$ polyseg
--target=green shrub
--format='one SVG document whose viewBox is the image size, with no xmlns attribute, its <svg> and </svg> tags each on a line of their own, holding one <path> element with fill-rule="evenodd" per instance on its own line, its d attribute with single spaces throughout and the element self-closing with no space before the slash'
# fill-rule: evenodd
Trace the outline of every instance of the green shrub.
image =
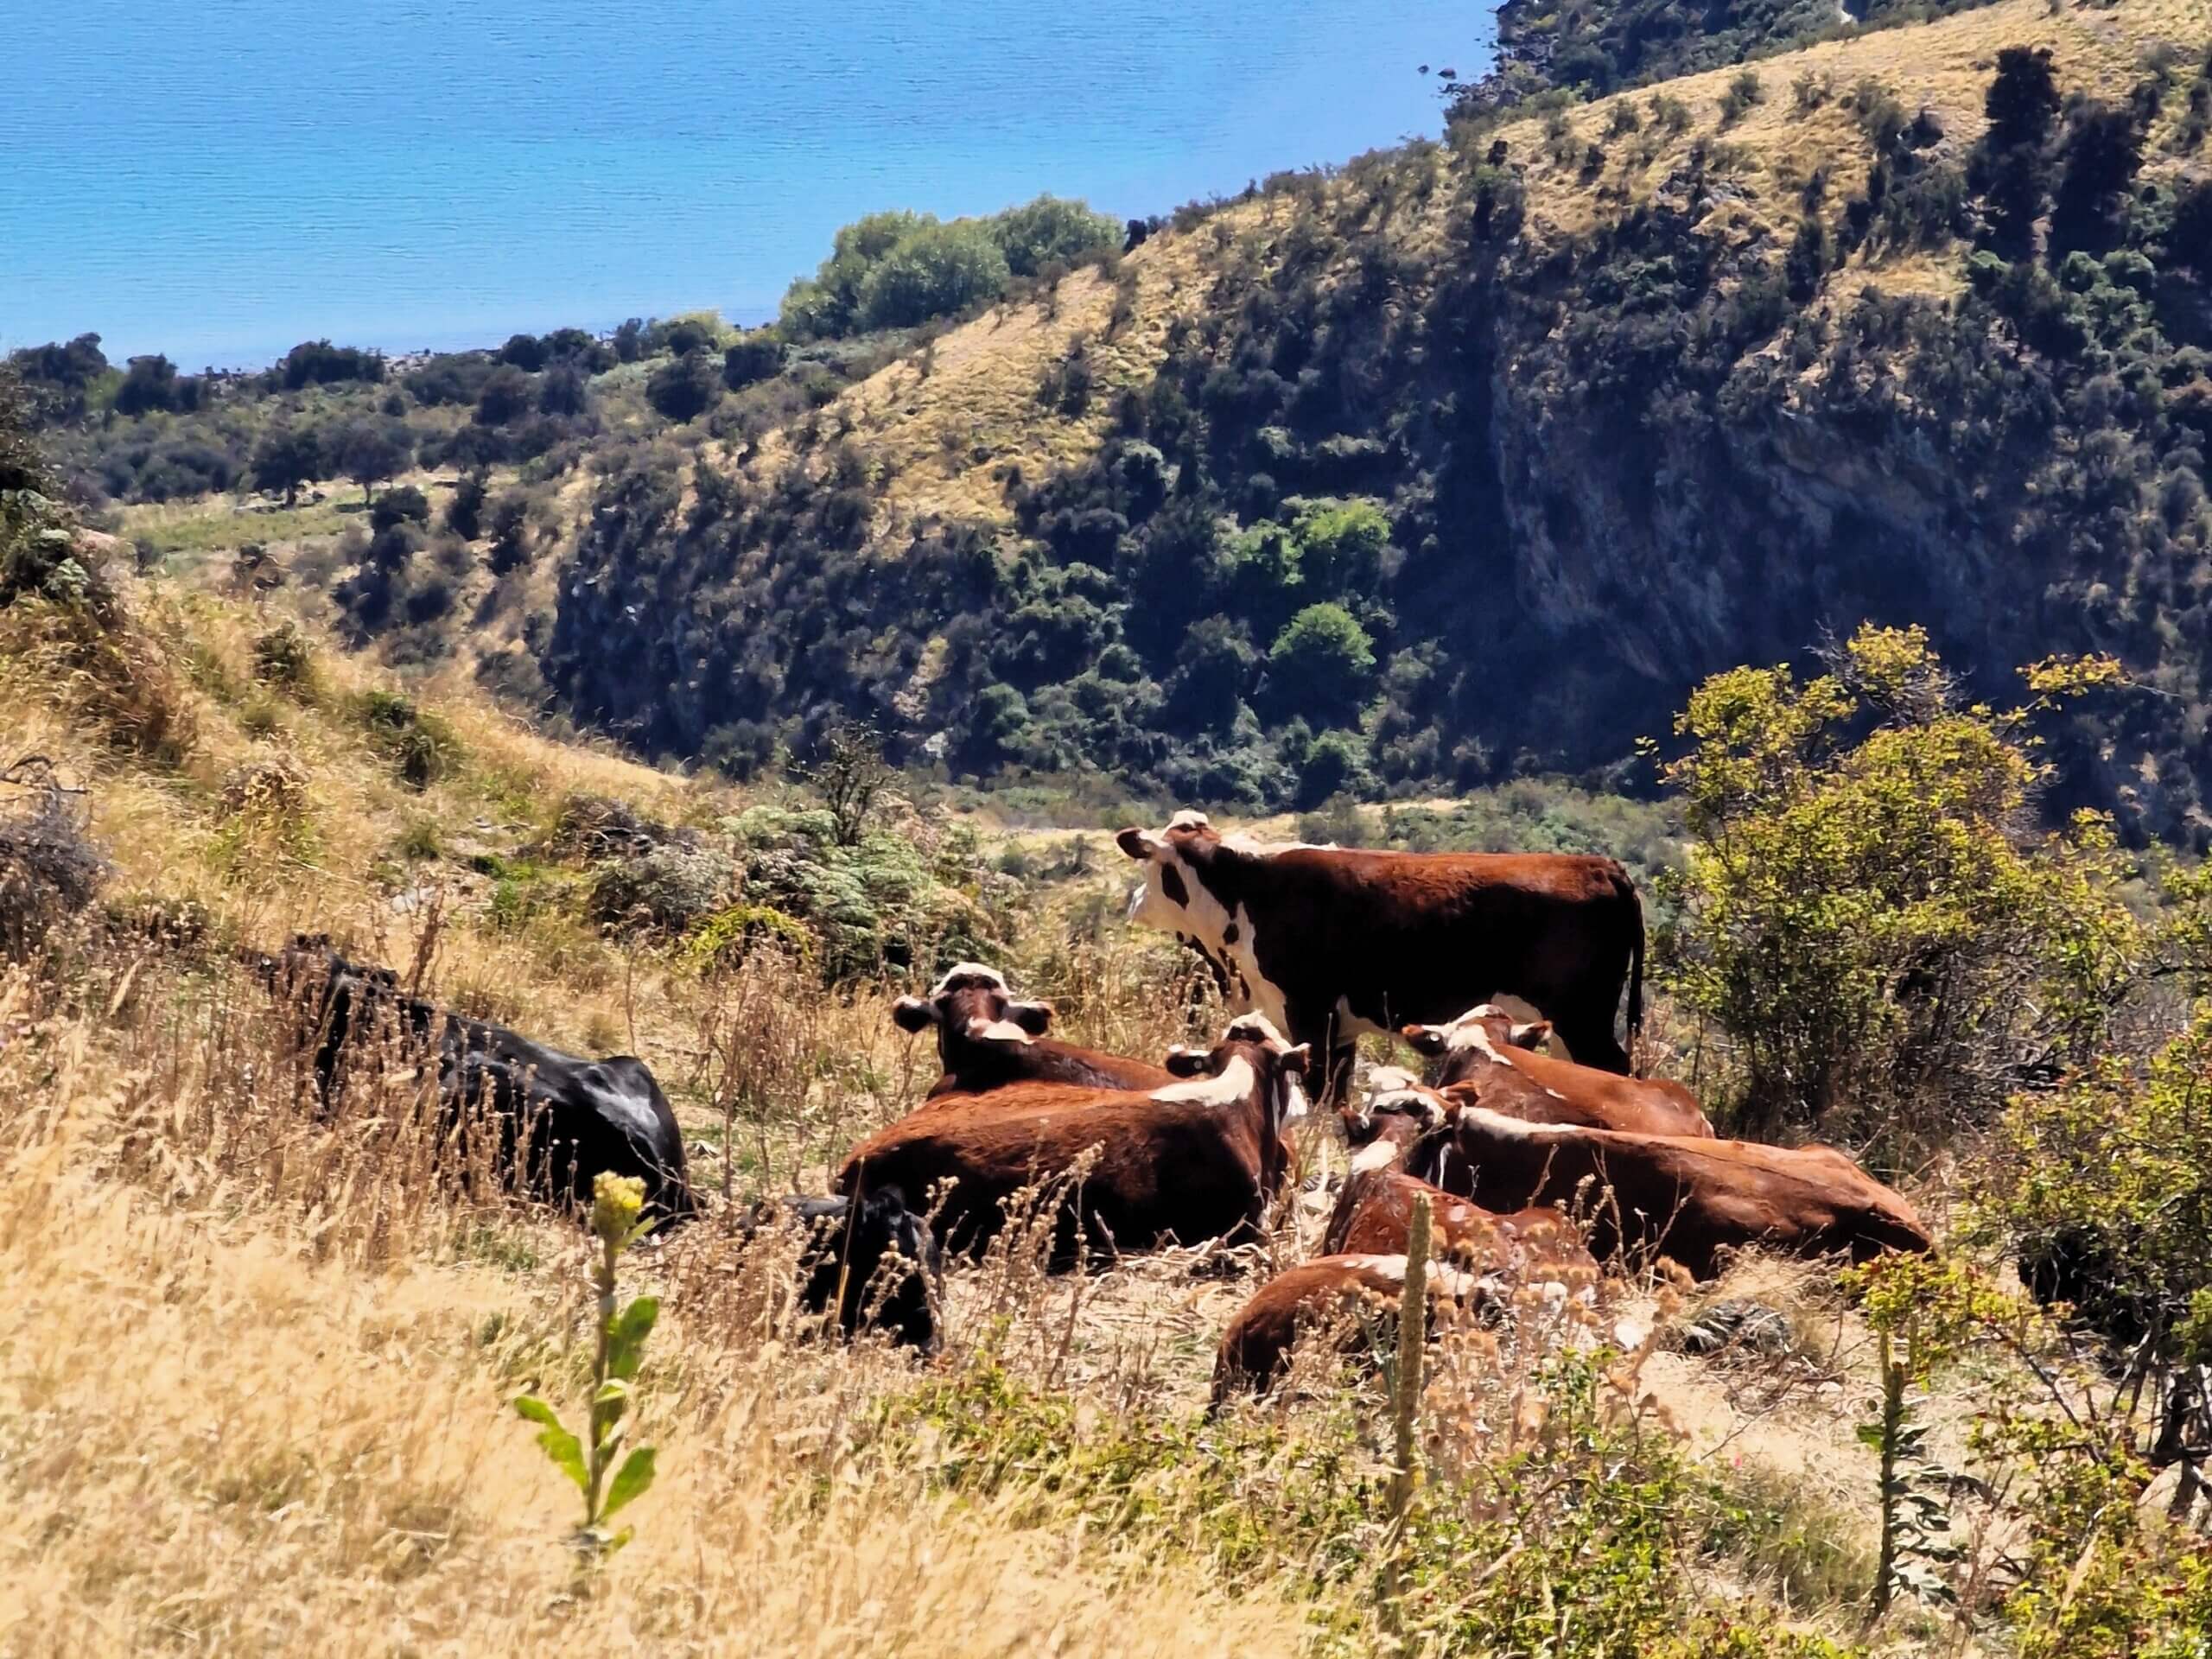
<svg viewBox="0 0 2212 1659">
<path fill-rule="evenodd" d="M 954 224 L 922 226 L 903 238 L 869 270 L 856 295 L 857 320 L 864 327 L 879 328 L 912 327 L 997 297 L 1004 292 L 1011 276 L 1007 257 L 986 228 L 969 220 Z"/>
<path fill-rule="evenodd" d="M 1309 606 L 1294 617 L 1271 646 L 1268 657 L 1274 695 L 1288 709 L 1325 719 L 1346 717 L 1356 710 L 1371 686 L 1376 664 L 1372 638 L 1348 610 L 1334 602 Z"/>
<path fill-rule="evenodd" d="M 2118 893 L 2124 867 L 2102 821 L 2082 819 L 2065 836 L 2037 832 L 2024 809 L 2047 772 L 2030 746 L 2023 715 L 1961 705 L 1923 632 L 1868 626 L 1834 657 L 1831 671 L 1801 685 L 1787 668 L 1734 670 L 1707 680 L 1675 724 L 1693 747 L 1662 773 L 1683 795 L 1691 843 L 1687 868 L 1662 884 L 1675 919 L 1658 938 L 1665 980 L 1688 1007 L 1719 1024 L 1738 1046 L 1746 1071 L 1733 1122 L 1757 1135 L 1792 1121 L 1860 1135 L 1897 1128 L 1926 1135 L 1987 1116 L 2031 1070 L 2091 1053 L 2138 971 L 2144 940 Z"/>
<path fill-rule="evenodd" d="M 1122 232 L 1115 220 L 1090 211 L 1086 203 L 1041 194 L 1031 202 L 1008 209 L 985 220 L 989 234 L 1000 247 L 1013 276 L 1029 278 L 1051 264 L 1070 264 L 1084 256 L 1118 245 Z"/>
<path fill-rule="evenodd" d="M 959 960 L 995 960 L 1007 951 L 1001 924 L 978 901 L 944 878 L 953 874 L 906 836 L 881 830 L 870 830 L 854 844 L 842 841 L 836 822 L 827 810 L 796 811 L 766 806 L 749 809 L 727 826 L 746 857 L 741 903 L 767 908 L 809 929 L 819 944 L 814 958 L 825 982 L 835 983 L 882 975 L 925 978 Z M 965 882 L 977 879 L 972 863 L 957 873 Z"/>
<path fill-rule="evenodd" d="M 708 847 L 671 842 L 600 868 L 587 900 L 592 919 L 617 929 L 645 928 L 676 935 L 690 930 L 726 902 L 737 872 L 728 857 Z"/>
<path fill-rule="evenodd" d="M 421 709 L 405 695 L 373 689 L 361 695 L 357 704 L 357 715 L 373 743 L 390 760 L 402 780 L 420 790 L 451 773 L 461 763 L 462 749 L 450 726 L 441 716 Z"/>
<path fill-rule="evenodd" d="M 251 645 L 256 680 L 279 688 L 297 699 L 306 701 L 312 697 L 315 682 L 313 652 L 308 640 L 295 623 L 286 620 L 257 636 Z"/>
<path fill-rule="evenodd" d="M 1732 78 L 1720 101 L 1720 124 L 1724 129 L 1736 124 L 1754 105 L 1764 101 L 1764 94 L 1760 78 L 1755 71 L 1746 68 Z"/>
</svg>

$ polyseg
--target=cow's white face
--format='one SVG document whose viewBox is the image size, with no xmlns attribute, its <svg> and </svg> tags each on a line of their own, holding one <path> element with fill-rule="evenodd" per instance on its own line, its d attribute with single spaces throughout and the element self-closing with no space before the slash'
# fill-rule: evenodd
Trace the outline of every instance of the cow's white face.
<svg viewBox="0 0 2212 1659">
<path fill-rule="evenodd" d="M 1214 834 L 1205 814 L 1183 810 L 1172 818 L 1164 832 L 1126 828 L 1116 838 L 1125 854 L 1142 865 L 1143 878 L 1132 894 L 1128 915 L 1130 922 L 1168 932 L 1195 945 L 1211 959 L 1227 982 L 1227 1000 L 1233 1011 L 1260 1013 L 1279 1027 L 1289 1027 L 1286 994 L 1260 969 L 1255 921 L 1243 904 L 1232 913 L 1206 884 L 1183 845 L 1192 836 Z M 1239 842 L 1243 851 L 1264 850 Z"/>
<path fill-rule="evenodd" d="M 1435 1058 L 1449 1054 L 1478 1054 L 1500 1064 L 1511 1065 L 1511 1052 L 1540 1050 L 1553 1037 L 1551 1026 L 1528 1004 L 1515 997 L 1478 1005 L 1442 1026 L 1407 1026 L 1400 1032 L 1420 1052 Z"/>
<path fill-rule="evenodd" d="M 1264 1015 L 1248 1013 L 1231 1020 L 1220 1044 L 1210 1051 L 1178 1045 L 1166 1056 L 1166 1069 L 1192 1080 L 1152 1091 L 1153 1099 L 1167 1103 L 1225 1108 L 1248 1099 L 1259 1077 L 1250 1059 L 1227 1051 L 1232 1043 L 1249 1043 L 1262 1048 L 1272 1062 L 1273 1083 L 1267 1108 L 1278 1127 L 1305 1116 L 1310 1108 L 1301 1081 L 1312 1055 L 1306 1045 L 1292 1046 Z"/>
</svg>

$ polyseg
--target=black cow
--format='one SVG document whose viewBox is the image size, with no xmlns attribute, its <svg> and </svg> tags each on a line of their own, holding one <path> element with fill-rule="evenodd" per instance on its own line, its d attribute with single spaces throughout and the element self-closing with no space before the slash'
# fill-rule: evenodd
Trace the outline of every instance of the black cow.
<svg viewBox="0 0 2212 1659">
<path fill-rule="evenodd" d="M 502 1173 L 526 1191 L 555 1202 L 588 1206 L 594 1178 L 601 1171 L 640 1178 L 645 1182 L 648 1212 L 670 1221 L 691 1217 L 698 1207 L 689 1181 L 682 1136 L 667 1101 L 645 1063 L 631 1055 L 588 1059 L 537 1043 L 499 1024 L 462 1016 L 404 993 L 391 969 L 351 963 L 319 938 L 299 936 L 281 957 L 258 959 L 272 984 L 296 998 L 302 1040 L 314 1042 L 313 1065 L 324 1110 L 334 1108 L 353 1071 L 391 1059 L 418 1071 L 434 1059 L 441 1109 L 463 1137 L 479 1122 L 496 1130 L 495 1159 Z"/>
<path fill-rule="evenodd" d="M 933 1355 L 940 1344 L 934 1309 L 943 1272 L 943 1251 L 925 1217 L 909 1210 L 895 1187 L 868 1192 L 857 1207 L 849 1197 L 786 1198 L 755 1205 L 745 1225 L 748 1235 L 781 1221 L 804 1225 L 810 1234 L 799 1262 L 804 1278 L 799 1300 L 810 1312 L 822 1313 L 836 1300 L 839 1326 L 849 1338 L 863 1323 L 891 1332 L 899 1342 Z"/>
</svg>

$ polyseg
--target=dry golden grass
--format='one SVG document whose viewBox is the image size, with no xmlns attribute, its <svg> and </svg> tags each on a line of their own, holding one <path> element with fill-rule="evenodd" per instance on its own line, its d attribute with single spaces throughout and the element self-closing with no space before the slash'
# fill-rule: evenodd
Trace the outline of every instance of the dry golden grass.
<svg viewBox="0 0 2212 1659">
<path fill-rule="evenodd" d="M 1055 1529 L 1020 1491 L 982 1505 L 932 1498 L 902 1473 L 854 1464 L 847 1447 L 868 1399 L 912 1376 L 907 1361 L 868 1349 L 841 1355 L 677 1288 L 641 1386 L 664 1477 L 637 1510 L 638 1541 L 587 1581 L 562 1542 L 572 1503 L 505 1403 L 528 1380 L 574 1395 L 581 1243 L 569 1230 L 498 1209 L 382 1211 L 393 1192 L 372 1179 L 308 1208 L 307 1183 L 272 1180 L 256 1134 L 281 1123 L 279 1107 L 211 1098 L 229 1075 L 165 1048 L 156 1010 L 100 1028 L 15 970 L 0 981 L 0 1076 L 16 1106 L 0 1131 L 0 1278 L 14 1314 L 0 1333 L 0 1398 L 16 1522 L 0 1541 L 0 1650 L 9 1653 L 483 1654 L 625 1648 L 704 1654 L 1233 1654 L 1300 1647 L 1300 1611 L 1261 1595 L 1230 1600 L 1195 1570 L 1165 1570 L 1071 1525 Z M 658 1254 L 708 1255 L 729 1243 L 697 1229 Z"/>
<path fill-rule="evenodd" d="M 1822 167 L 1845 188 L 1830 192 L 1839 204 L 1872 160 L 1866 135 L 1840 99 L 1866 78 L 1878 81 L 1910 112 L 1927 108 L 1942 124 L 1944 154 L 1962 155 L 1986 124 L 1982 105 L 1999 49 L 2013 45 L 2050 47 L 2061 88 L 2124 101 L 2152 47 L 2163 44 L 2192 54 L 2212 32 L 2212 8 L 2200 0 L 2121 0 L 2108 9 L 2045 0 L 2007 0 L 1924 24 L 1874 31 L 1749 64 L 1765 95 L 1733 124 L 1722 127 L 1721 100 L 1742 67 L 1721 68 L 1601 99 L 1571 111 L 1572 152 L 1551 156 L 1542 119 L 1528 118 L 1501 128 L 1513 161 L 1528 168 L 1529 224 L 1541 234 L 1578 235 L 1661 194 L 1698 143 L 1740 149 L 1743 162 L 1721 169 L 1740 201 L 1714 228 L 1739 241 L 1768 235 L 1777 251 L 1802 213 L 1796 197 L 1804 181 Z M 1832 289 L 1853 294 L 1870 283 L 1886 291 L 1933 294 L 1955 290 L 1918 255 L 1858 258 L 1830 279 Z M 1658 137 L 1649 118 L 1654 98 L 1678 99 L 1693 118 L 1683 133 L 1659 139 L 1653 159 L 1638 167 L 1631 158 L 1639 139 Z M 1609 140 L 1604 135 L 1616 105 L 1626 103 L 1643 119 L 1643 133 Z M 1802 75 L 1825 82 L 1827 99 L 1816 109 L 1801 109 L 1791 89 Z M 1594 143 L 1609 155 L 1604 171 L 1587 183 L 1580 177 L 1583 151 Z M 2154 149 L 2147 162 L 2152 175 L 2176 164 Z"/>
</svg>

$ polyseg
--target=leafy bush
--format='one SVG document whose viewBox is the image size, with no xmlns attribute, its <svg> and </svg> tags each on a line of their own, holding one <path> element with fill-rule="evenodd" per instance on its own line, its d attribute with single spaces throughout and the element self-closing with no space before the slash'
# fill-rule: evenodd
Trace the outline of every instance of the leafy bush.
<svg viewBox="0 0 2212 1659">
<path fill-rule="evenodd" d="M 1691 843 L 1687 868 L 1662 884 L 1676 918 L 1658 940 L 1667 981 L 1687 1007 L 1719 1024 L 1739 1048 L 1745 1072 L 1732 1122 L 1756 1135 L 1794 1121 L 1860 1136 L 1877 1130 L 1928 1132 L 1987 1116 L 2019 1083 L 2091 1053 L 2138 969 L 2143 940 L 2118 891 L 2122 869 L 2104 823 L 2084 818 L 2067 836 L 2038 833 L 2027 806 L 2049 772 L 2030 748 L 2023 715 L 1961 704 L 1923 632 L 1866 626 L 1831 658 L 1830 671 L 1801 685 L 1787 668 L 1738 670 L 1707 679 L 1675 723 L 1693 747 L 1662 772 L 1682 792 Z"/>
<path fill-rule="evenodd" d="M 1366 630 L 1343 606 L 1332 602 L 1306 607 L 1293 618 L 1270 648 L 1268 655 L 1272 693 L 1286 708 L 1325 718 L 1345 718 L 1354 711 L 1369 690 L 1376 664 L 1372 640 Z"/>
<path fill-rule="evenodd" d="M 302 700 L 312 694 L 315 680 L 312 645 L 296 624 L 287 620 L 256 637 L 252 648 L 255 678 L 263 683 L 279 687 Z"/>
<path fill-rule="evenodd" d="M 589 893 L 588 914 L 603 925 L 626 930 L 640 927 L 672 934 L 683 933 L 725 906 L 736 873 L 729 858 L 705 846 L 670 843 L 601 868 Z"/>
<path fill-rule="evenodd" d="M 442 717 L 418 707 L 410 697 L 374 689 L 361 695 L 357 704 L 357 715 L 375 746 L 387 756 L 402 780 L 420 790 L 449 773 L 460 765 L 462 751 L 459 741 Z"/>
<path fill-rule="evenodd" d="M 379 353 L 334 346 L 326 339 L 296 345 L 276 368 L 273 378 L 283 391 L 296 391 L 308 386 L 353 382 L 379 384 L 385 378 L 386 365 Z"/>
<path fill-rule="evenodd" d="M 881 830 L 868 831 L 855 845 L 843 842 L 830 813 L 755 806 L 727 826 L 744 855 L 743 902 L 766 907 L 802 924 L 818 939 L 817 967 L 828 983 L 886 976 L 927 977 L 961 960 L 995 960 L 1006 950 L 1001 927 L 982 905 L 942 879 L 937 861 L 907 837 Z"/>
<path fill-rule="evenodd" d="M 677 357 L 654 372 L 647 382 L 646 395 L 656 411 L 671 422 L 686 423 L 696 419 L 721 401 L 724 389 L 720 370 L 703 351 Z"/>
<path fill-rule="evenodd" d="M 910 327 L 1002 295 L 1012 275 L 1007 257 L 987 229 L 971 221 L 948 225 L 924 225 L 904 238 L 870 269 L 856 296 L 856 319 L 864 327 Z"/>
<path fill-rule="evenodd" d="M 985 221 L 1014 277 L 1030 277 L 1052 263 L 1069 264 L 1086 255 L 1119 245 L 1122 230 L 1113 219 L 1090 211 L 1086 203 L 1041 194 L 1031 202 L 1006 210 Z"/>
<path fill-rule="evenodd" d="M 724 350 L 722 372 L 725 383 L 732 391 L 739 391 L 780 374 L 784 366 L 786 348 L 782 340 L 770 329 L 757 329 L 743 334 Z"/>
</svg>

